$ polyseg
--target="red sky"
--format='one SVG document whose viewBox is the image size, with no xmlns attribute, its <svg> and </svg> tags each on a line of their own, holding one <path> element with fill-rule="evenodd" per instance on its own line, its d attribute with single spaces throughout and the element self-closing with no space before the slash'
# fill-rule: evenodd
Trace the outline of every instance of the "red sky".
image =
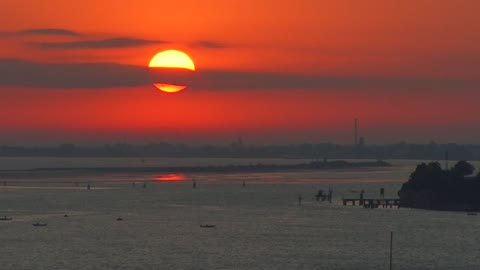
<svg viewBox="0 0 480 270">
<path fill-rule="evenodd" d="M 479 1 L 353 1 L 258 1 L 252 0 L 234 1 L 155 1 L 137 0 L 134 5 L 116 1 L 87 0 L 79 2 L 47 0 L 19 0 L 2 3 L 2 21 L 0 31 L 0 144 L 14 143 L 31 144 L 53 143 L 148 142 L 169 141 L 226 143 L 239 136 L 249 143 L 289 142 L 323 142 L 352 143 L 352 118 L 360 118 L 361 133 L 369 144 L 399 141 L 479 143 L 480 131 L 478 77 L 480 66 L 480 18 L 476 13 L 480 7 Z M 192 57 L 199 72 L 209 83 L 193 86 L 177 94 L 163 94 L 152 86 L 139 84 L 125 85 L 123 79 L 137 78 L 129 70 L 118 74 L 118 68 L 127 65 L 146 67 L 151 57 L 159 51 L 172 48 L 184 51 Z M 93 73 L 79 63 L 114 63 L 114 68 Z M 97 86 L 104 77 L 118 78 L 117 84 Z M 47 65 L 51 63 L 72 65 L 75 75 L 62 67 Z M 25 68 L 23 64 L 12 64 L 12 59 L 36 66 L 34 70 Z M 98 76 L 87 86 L 81 82 L 89 80 L 90 76 Z"/>
</svg>

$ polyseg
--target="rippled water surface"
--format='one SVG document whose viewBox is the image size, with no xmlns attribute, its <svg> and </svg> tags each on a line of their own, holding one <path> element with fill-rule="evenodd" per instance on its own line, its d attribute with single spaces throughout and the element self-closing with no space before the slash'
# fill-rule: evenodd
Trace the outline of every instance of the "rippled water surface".
<svg viewBox="0 0 480 270">
<path fill-rule="evenodd" d="M 1 269 L 388 269 L 389 259 L 390 231 L 394 231 L 393 252 L 393 269 L 480 269 L 480 238 L 479 234 L 480 216 L 468 216 L 462 212 L 441 212 L 406 209 L 367 209 L 343 206 L 339 200 L 343 197 L 356 197 L 361 189 L 365 189 L 367 197 L 376 197 L 381 186 L 385 188 L 387 197 L 394 197 L 417 161 L 391 161 L 395 166 L 389 168 L 333 171 L 231 174 L 169 175 L 122 175 L 74 176 L 68 179 L 34 179 L 21 183 L 9 178 L 7 186 L 0 186 L 0 216 L 6 215 L 12 217 L 12 221 L 0 221 Z M 314 195 L 320 188 L 333 190 L 334 199 L 332 203 L 315 201 Z M 38 167 L 53 167 L 49 161 L 32 159 L 30 164 L 16 164 L 17 168 Z M 55 160 L 56 165 L 85 167 L 78 160 Z M 133 160 L 105 160 L 93 164 L 123 165 Z M 215 160 L 172 160 L 186 165 L 213 162 Z M 249 164 L 247 160 L 226 160 L 224 164 Z M 32 227 L 32 222 L 47 222 L 47 227 Z M 215 224 L 216 228 L 200 228 L 201 224 Z M 298 206 L 298 196 L 303 196 L 302 204 Z M 85 189 L 87 182 L 91 184 L 92 190 Z M 192 178 L 198 184 L 192 189 Z M 160 159 L 150 162 L 164 162 Z"/>
</svg>

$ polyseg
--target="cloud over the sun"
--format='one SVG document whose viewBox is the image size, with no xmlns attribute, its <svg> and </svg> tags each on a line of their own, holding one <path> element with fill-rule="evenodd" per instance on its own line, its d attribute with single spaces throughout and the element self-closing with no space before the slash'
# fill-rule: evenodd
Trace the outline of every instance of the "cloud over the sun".
<svg viewBox="0 0 480 270">
<path fill-rule="evenodd" d="M 215 90 L 249 89 L 256 90 L 308 89 L 318 90 L 327 89 L 410 89 L 414 90 L 429 89 L 445 89 L 449 90 L 478 88 L 480 84 L 479 80 L 464 80 L 429 78 L 399 78 L 377 77 L 331 76 L 304 75 L 283 73 L 254 72 L 204 70 L 195 72 L 193 76 L 185 77 L 188 85 L 196 89 Z M 15 59 L 0 59 L 0 86 L 61 89 L 91 89 L 144 86 L 152 84 L 151 72 L 149 75 L 148 67 L 108 63 L 39 63 Z M 164 72 L 160 70 L 155 75 L 158 80 L 168 80 L 172 77 L 168 70 Z M 176 78 L 182 78 L 182 74 Z"/>
<path fill-rule="evenodd" d="M 106 63 L 89 63 L 81 64 L 75 63 L 71 64 L 67 63 L 63 64 L 38 63 L 14 59 L 0 59 L 0 85 L 5 86 L 10 86 L 36 88 L 69 89 L 79 89 L 77 88 L 91 89 L 117 87 L 127 87 L 145 85 L 146 79 L 146 68 L 135 66 Z"/>
<path fill-rule="evenodd" d="M 111 36 L 105 35 L 102 38 L 97 36 L 93 37 L 87 33 L 81 33 L 73 30 L 62 28 L 33 28 L 14 31 L 0 31 L 0 38 L 20 37 L 29 36 L 61 37 L 70 38 L 66 41 L 61 41 L 57 40 L 51 41 L 46 40 L 44 41 L 31 43 L 35 48 L 48 50 L 63 49 L 97 49 L 120 48 L 136 47 L 152 45 L 173 43 L 172 41 L 161 39 L 146 39 L 138 37 Z M 215 41 L 201 39 L 196 41 L 188 42 L 184 45 L 194 48 L 213 49 L 222 49 L 232 47 L 229 45 Z"/>
<path fill-rule="evenodd" d="M 96 39 L 91 39 L 81 40 L 62 42 L 45 42 L 33 43 L 34 46 L 40 49 L 49 49 L 53 50 L 56 49 L 95 49 L 118 48 L 136 47 L 152 45 L 159 44 L 167 44 L 173 42 L 166 40 L 154 40 L 137 38 L 121 37 L 112 37 L 114 38 Z M 188 45 L 193 48 L 218 49 L 222 49 L 230 47 L 228 45 L 217 42 L 203 40 L 189 43 Z"/>
</svg>

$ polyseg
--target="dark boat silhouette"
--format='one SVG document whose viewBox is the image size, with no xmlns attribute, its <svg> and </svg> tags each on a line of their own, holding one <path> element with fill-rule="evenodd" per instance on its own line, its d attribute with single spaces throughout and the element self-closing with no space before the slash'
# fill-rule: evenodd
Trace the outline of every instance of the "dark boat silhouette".
<svg viewBox="0 0 480 270">
<path fill-rule="evenodd" d="M 115 220 L 119 221 L 123 221 L 123 218 L 119 217 Z"/>
<path fill-rule="evenodd" d="M 209 224 L 203 224 L 199 226 L 202 228 L 215 228 L 216 226 L 217 225 Z"/>
<path fill-rule="evenodd" d="M 37 227 L 42 227 L 47 226 L 47 223 L 42 223 L 36 222 L 31 225 Z"/>
<path fill-rule="evenodd" d="M 470 216 L 477 216 L 477 213 L 475 212 L 468 212 L 467 215 Z"/>
<path fill-rule="evenodd" d="M 4 217 L 0 217 L 0 221 L 8 221 L 13 219 L 11 217 L 3 216 Z"/>
</svg>

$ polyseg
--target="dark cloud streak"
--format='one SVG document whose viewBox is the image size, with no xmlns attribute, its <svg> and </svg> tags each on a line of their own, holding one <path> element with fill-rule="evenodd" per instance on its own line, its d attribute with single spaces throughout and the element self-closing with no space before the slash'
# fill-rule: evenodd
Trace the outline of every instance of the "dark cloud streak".
<svg viewBox="0 0 480 270">
<path fill-rule="evenodd" d="M 115 37 L 99 39 L 85 39 L 88 35 L 71 30 L 62 28 L 33 28 L 31 29 L 27 29 L 16 31 L 8 31 L 0 32 L 0 37 L 8 37 L 31 36 L 39 35 L 48 36 L 56 36 L 73 37 L 77 38 L 82 37 L 81 39 L 73 41 L 53 42 L 44 42 L 32 43 L 36 48 L 53 50 L 58 49 L 92 49 L 136 47 L 157 44 L 162 44 L 171 43 L 170 41 L 162 40 L 153 40 L 137 38 L 123 37 Z M 199 40 L 189 43 L 188 45 L 193 48 L 216 49 L 222 49 L 232 47 L 226 44 L 218 42 L 206 40 Z"/>
<path fill-rule="evenodd" d="M 77 32 L 71 30 L 59 28 L 36 28 L 34 29 L 28 29 L 12 32 L 0 32 L 0 37 L 21 36 L 39 35 L 54 36 L 81 36 L 81 34 Z"/>
<path fill-rule="evenodd" d="M 84 40 L 80 41 L 58 42 L 52 42 L 34 43 L 35 46 L 42 49 L 94 49 L 113 48 L 117 48 L 136 47 L 157 44 L 162 44 L 169 43 L 168 41 L 160 40 L 151 40 L 131 38 L 126 38 L 121 37 L 117 38 L 113 38 L 97 40 Z"/>
<path fill-rule="evenodd" d="M 357 77 L 349 77 L 321 76 L 277 73 L 200 70 L 193 73 L 183 73 L 176 70 L 167 70 L 149 71 L 147 67 L 109 63 L 92 63 L 82 64 L 72 63 L 58 64 L 38 63 L 15 59 L 0 59 L 0 86 L 10 86 L 40 88 L 71 89 L 83 88 L 88 89 L 143 86 L 151 84 L 153 78 L 155 82 L 176 83 L 168 80 L 174 77 L 180 81 L 194 88 L 209 90 L 268 90 L 313 89 L 318 90 L 343 89 L 400 89 L 404 90 L 445 89 L 450 90 L 479 88 L 480 81 L 468 80 L 418 78 Z"/>
<path fill-rule="evenodd" d="M 73 89 L 84 88 L 91 89 L 117 87 L 128 87 L 146 85 L 146 68 L 135 66 L 104 63 L 72 64 L 54 64 L 36 63 L 13 59 L 4 59 L 0 61 L 0 85 L 9 86 L 39 88 L 66 89 Z"/>
<path fill-rule="evenodd" d="M 203 40 L 201 41 L 193 42 L 191 45 L 192 47 L 197 48 L 218 49 L 220 49 L 229 48 L 230 46 L 221 43 L 210 41 Z"/>
<path fill-rule="evenodd" d="M 468 88 L 480 86 L 480 81 L 445 79 L 415 78 L 364 77 L 346 76 L 330 76 L 308 75 L 277 73 L 249 72 L 210 71 L 205 73 L 206 82 L 212 82 L 207 89 L 293 89 L 343 89 L 341 88 L 353 89 L 445 89 Z"/>
<path fill-rule="evenodd" d="M 54 28 L 40 28 L 38 29 L 30 29 L 19 31 L 18 33 L 22 35 L 53 35 L 72 36 L 78 36 L 82 35 L 74 31 L 66 29 Z"/>
</svg>

